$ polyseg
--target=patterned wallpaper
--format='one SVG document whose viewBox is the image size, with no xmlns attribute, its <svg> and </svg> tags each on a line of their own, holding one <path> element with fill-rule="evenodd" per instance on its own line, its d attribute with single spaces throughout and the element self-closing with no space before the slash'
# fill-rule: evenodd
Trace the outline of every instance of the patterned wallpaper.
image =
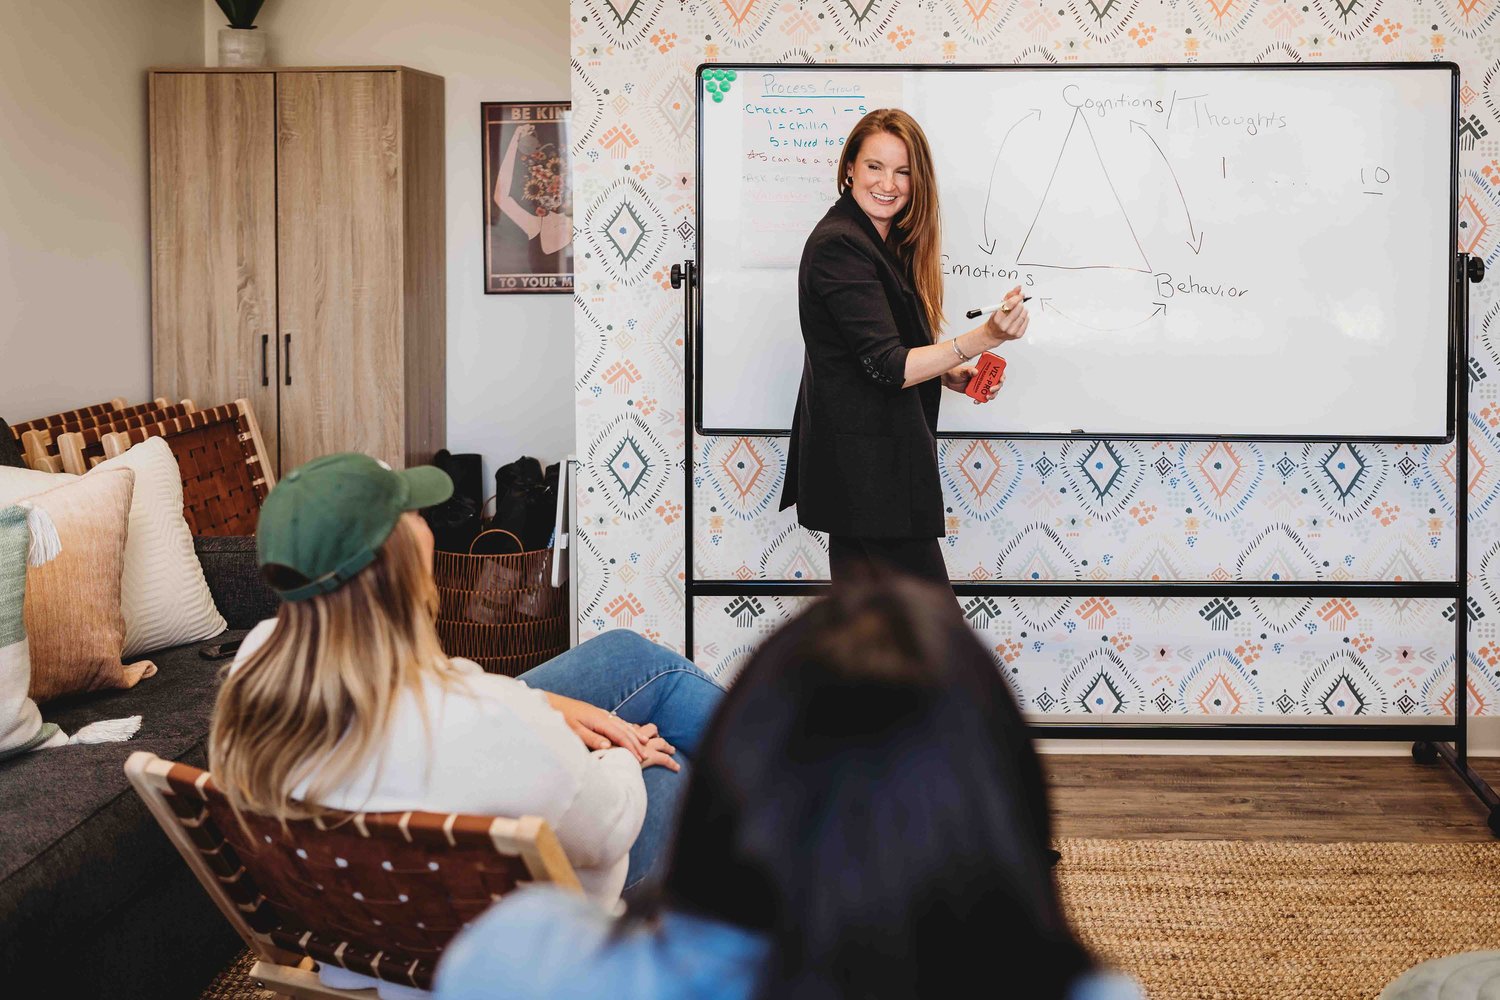
<svg viewBox="0 0 1500 1000">
<path fill-rule="evenodd" d="M 683 638 L 683 462 L 694 460 L 696 578 L 814 578 L 826 575 L 826 542 L 775 508 L 784 476 L 785 438 L 691 438 L 684 433 L 681 298 L 668 284 L 669 266 L 690 256 L 696 231 L 694 66 L 703 61 L 1035 64 L 1454 60 L 1462 66 L 1460 246 L 1495 264 L 1500 205 L 1500 6 L 1495 0 L 833 0 L 572 0 L 574 136 L 578 245 L 575 324 L 578 419 L 580 636 L 626 626 L 680 649 Z M 954 578 L 1440 580 L 1452 572 L 1456 459 L 1453 446 L 1181 442 L 952 440 L 943 442 L 940 458 L 949 511 L 946 555 Z M 1414 716 L 1451 713 L 1454 693 L 1450 602 L 1336 598 L 978 598 L 962 603 L 1029 712 Z M 1500 284 L 1500 279 L 1476 287 L 1470 366 L 1470 711 L 1488 716 L 1500 706 Z M 761 638 L 796 611 L 796 599 L 699 598 L 695 660 L 727 680 Z M 1349 247 L 1380 269 L 1380 248 Z"/>
</svg>

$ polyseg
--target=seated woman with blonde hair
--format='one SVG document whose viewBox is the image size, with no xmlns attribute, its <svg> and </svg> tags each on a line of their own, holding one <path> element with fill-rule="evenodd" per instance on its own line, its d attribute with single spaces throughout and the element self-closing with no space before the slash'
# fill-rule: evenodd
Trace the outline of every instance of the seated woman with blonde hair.
<svg viewBox="0 0 1500 1000">
<path fill-rule="evenodd" d="M 444 501 L 453 489 L 447 474 L 428 466 L 397 472 L 367 456 L 346 453 L 320 458 L 289 473 L 270 493 L 261 510 L 256 545 L 263 574 L 284 599 L 277 616 L 250 631 L 219 692 L 210 734 L 209 761 L 216 782 L 236 809 L 285 819 L 313 817 L 327 810 L 370 811 L 422 810 L 496 816 L 540 815 L 553 827 L 587 894 L 606 905 L 646 882 L 661 856 L 702 730 L 724 692 L 691 662 L 628 631 L 606 633 L 516 678 L 487 674 L 471 661 L 445 656 L 435 628 L 438 595 L 432 574 L 433 536 L 416 510 Z M 345 989 L 376 986 L 370 978 L 324 966 L 324 983 Z M 379 983 L 384 997 L 410 993 Z"/>
<path fill-rule="evenodd" d="M 1141 1000 L 1140 988 L 1128 977 L 1102 972 L 1068 926 L 1049 865 L 1050 818 L 1042 773 L 1017 706 L 989 654 L 967 627 L 949 590 L 910 578 L 842 586 L 765 641 L 725 697 L 698 752 L 671 859 L 659 891 L 635 901 L 620 921 L 555 888 L 528 888 L 504 898 L 454 940 L 436 971 L 439 1000 L 567 1000 L 595 995 L 620 1000 L 937 1000 L 974 996 L 1023 996 L 1030 1000 Z"/>
</svg>

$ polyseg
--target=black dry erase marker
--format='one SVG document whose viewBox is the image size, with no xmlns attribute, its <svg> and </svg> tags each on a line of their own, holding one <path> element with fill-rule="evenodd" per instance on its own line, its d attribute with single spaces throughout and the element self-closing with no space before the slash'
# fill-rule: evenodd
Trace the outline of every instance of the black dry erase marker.
<svg viewBox="0 0 1500 1000">
<path fill-rule="evenodd" d="M 973 319 L 985 314 L 994 312 L 1003 308 L 1004 302 L 992 305 L 968 310 L 965 315 L 967 319 Z M 1023 296 L 1021 301 L 1023 303 L 1031 300 L 1031 296 Z"/>
</svg>

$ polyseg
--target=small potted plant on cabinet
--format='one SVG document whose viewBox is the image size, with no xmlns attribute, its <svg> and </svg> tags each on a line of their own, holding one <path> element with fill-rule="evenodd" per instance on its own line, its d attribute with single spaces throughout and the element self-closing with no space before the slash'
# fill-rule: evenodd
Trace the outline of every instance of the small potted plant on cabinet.
<svg viewBox="0 0 1500 1000">
<path fill-rule="evenodd" d="M 219 30 L 218 37 L 219 66 L 260 66 L 266 63 L 267 45 L 264 33 L 255 28 L 253 23 L 265 0 L 215 0 L 229 20 L 228 26 Z"/>
</svg>

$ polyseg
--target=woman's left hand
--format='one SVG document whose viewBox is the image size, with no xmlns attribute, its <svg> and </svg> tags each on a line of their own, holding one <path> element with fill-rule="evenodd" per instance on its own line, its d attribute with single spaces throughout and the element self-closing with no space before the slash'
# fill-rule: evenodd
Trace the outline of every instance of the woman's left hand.
<svg viewBox="0 0 1500 1000">
<path fill-rule="evenodd" d="M 941 382 L 945 387 L 959 393 L 966 392 L 969 382 L 977 373 L 977 368 L 972 365 L 964 365 L 945 372 L 940 376 Z M 1004 382 L 1003 374 L 1001 378 L 988 392 L 989 399 L 993 399 L 1000 389 Z M 976 406 L 986 401 L 974 400 Z"/>
<path fill-rule="evenodd" d="M 963 393 L 966 389 L 970 380 L 977 372 L 977 367 L 966 364 L 943 373 L 940 377 L 941 382 L 944 387 L 957 392 Z"/>
<path fill-rule="evenodd" d="M 642 768 L 653 766 L 663 766 L 674 772 L 681 771 L 681 766 L 673 757 L 677 749 L 666 741 L 659 733 L 654 723 L 648 723 L 634 727 L 637 734 L 644 742 L 645 755 L 641 761 Z"/>
</svg>

